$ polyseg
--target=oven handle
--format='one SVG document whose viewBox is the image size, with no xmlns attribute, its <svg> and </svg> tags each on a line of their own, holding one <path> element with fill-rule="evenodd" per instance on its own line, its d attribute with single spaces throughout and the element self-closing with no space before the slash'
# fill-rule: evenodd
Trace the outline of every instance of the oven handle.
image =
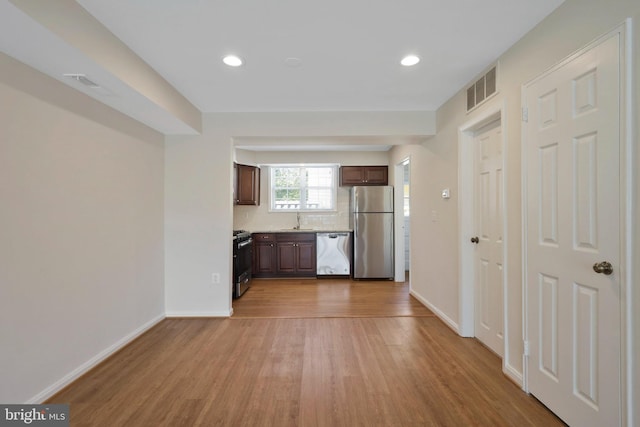
<svg viewBox="0 0 640 427">
<path fill-rule="evenodd" d="M 243 247 L 251 244 L 252 243 L 252 239 L 249 239 L 245 241 L 239 244 L 238 243 L 238 248 L 242 248 Z"/>
</svg>

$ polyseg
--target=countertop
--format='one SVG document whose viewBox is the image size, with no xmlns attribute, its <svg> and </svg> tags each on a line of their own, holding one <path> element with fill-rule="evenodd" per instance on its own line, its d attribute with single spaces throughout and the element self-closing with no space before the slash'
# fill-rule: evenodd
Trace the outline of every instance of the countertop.
<svg viewBox="0 0 640 427">
<path fill-rule="evenodd" d="M 253 234 L 258 233 L 349 233 L 353 231 L 349 229 L 336 230 L 334 229 L 326 229 L 328 230 L 320 229 L 295 229 L 287 229 L 265 230 L 258 230 L 250 232 Z"/>
</svg>

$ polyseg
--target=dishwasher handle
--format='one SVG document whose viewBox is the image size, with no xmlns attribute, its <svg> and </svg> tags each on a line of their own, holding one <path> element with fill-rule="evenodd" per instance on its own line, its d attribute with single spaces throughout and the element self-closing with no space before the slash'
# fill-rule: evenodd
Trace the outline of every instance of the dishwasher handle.
<svg viewBox="0 0 640 427">
<path fill-rule="evenodd" d="M 349 235 L 349 233 L 325 233 L 323 235 L 331 239 L 335 239 L 339 237 L 348 237 Z"/>
</svg>

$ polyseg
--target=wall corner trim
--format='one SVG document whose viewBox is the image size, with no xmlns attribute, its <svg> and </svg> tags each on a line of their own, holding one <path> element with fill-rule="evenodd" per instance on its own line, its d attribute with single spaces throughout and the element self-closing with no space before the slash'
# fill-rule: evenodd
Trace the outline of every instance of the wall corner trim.
<svg viewBox="0 0 640 427">
<path fill-rule="evenodd" d="M 459 327 L 458 324 L 449 317 L 442 311 L 419 294 L 413 290 L 411 290 L 410 295 L 414 296 L 417 300 L 433 312 L 441 320 L 457 334 L 460 335 Z"/>
<path fill-rule="evenodd" d="M 155 317 L 94 356 L 90 359 L 27 401 L 26 404 L 35 404 L 42 403 L 46 400 L 54 395 L 105 360 L 160 322 L 165 319 L 165 315 L 162 314 Z"/>
</svg>

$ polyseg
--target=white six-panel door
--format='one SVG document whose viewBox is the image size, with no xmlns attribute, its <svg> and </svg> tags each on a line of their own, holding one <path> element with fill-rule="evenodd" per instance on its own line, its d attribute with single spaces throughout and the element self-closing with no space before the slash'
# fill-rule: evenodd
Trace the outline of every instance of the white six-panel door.
<svg viewBox="0 0 640 427">
<path fill-rule="evenodd" d="M 497 120 L 477 131 L 474 136 L 475 174 L 474 220 L 476 233 L 474 237 L 475 251 L 475 315 L 474 324 L 475 336 L 502 358 L 504 351 L 503 308 L 503 202 L 503 174 L 501 122 Z"/>
<path fill-rule="evenodd" d="M 528 119 L 524 124 L 526 201 L 526 319 L 529 350 L 527 368 L 528 390 L 571 426 L 616 426 L 620 424 L 621 368 L 620 245 L 620 36 L 615 35 L 526 86 L 523 93 Z M 611 264 L 613 272 L 607 276 L 604 261 Z"/>
</svg>

